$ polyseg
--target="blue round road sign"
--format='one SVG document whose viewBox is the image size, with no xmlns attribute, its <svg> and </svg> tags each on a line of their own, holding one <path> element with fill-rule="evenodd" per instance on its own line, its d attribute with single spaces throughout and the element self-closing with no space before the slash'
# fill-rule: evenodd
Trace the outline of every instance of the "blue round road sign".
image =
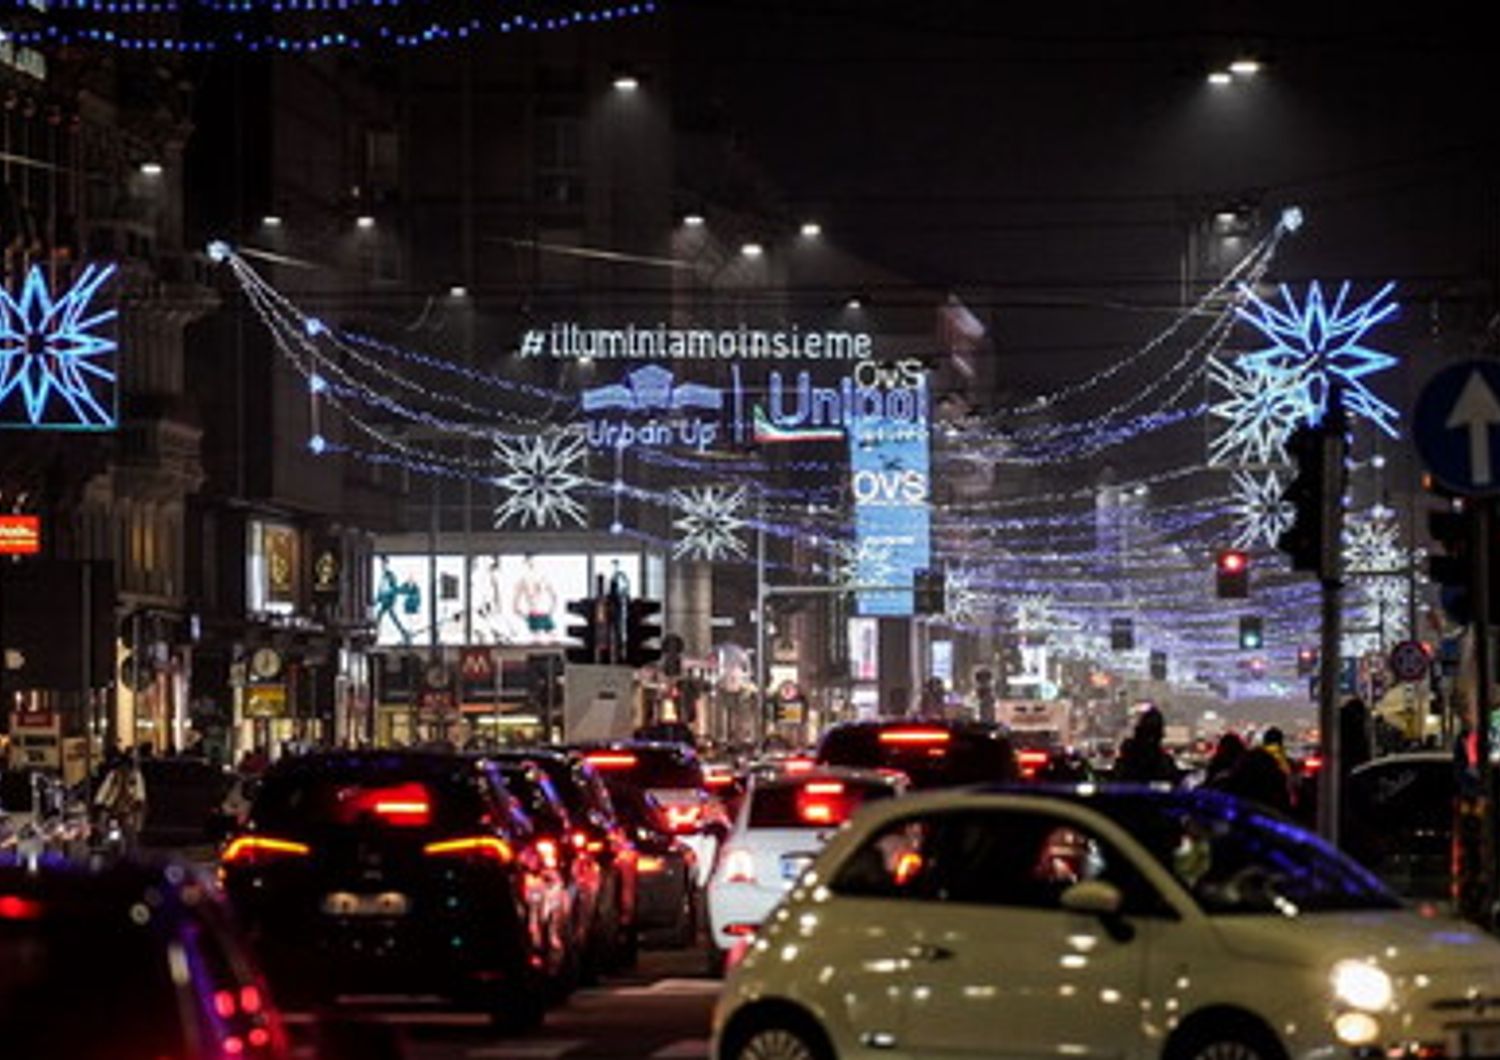
<svg viewBox="0 0 1500 1060">
<path fill-rule="evenodd" d="M 1469 495 L 1500 494 L 1500 361 L 1472 360 L 1443 369 L 1426 384 L 1417 401 L 1413 423 L 1416 445 L 1425 464 L 1439 482 L 1458 493 Z"/>
</svg>

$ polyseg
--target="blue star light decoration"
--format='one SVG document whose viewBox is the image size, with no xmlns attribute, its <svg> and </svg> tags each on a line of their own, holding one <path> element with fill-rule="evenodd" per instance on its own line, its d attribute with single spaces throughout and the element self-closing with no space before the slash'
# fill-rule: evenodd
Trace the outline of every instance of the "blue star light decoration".
<svg viewBox="0 0 1500 1060">
<path fill-rule="evenodd" d="M 1399 412 L 1369 389 L 1368 378 L 1396 364 L 1396 356 L 1364 345 L 1369 331 L 1395 316 L 1400 306 L 1390 298 L 1395 283 L 1387 283 L 1363 302 L 1350 303 L 1350 283 L 1342 283 L 1330 302 L 1317 282 L 1312 282 L 1300 304 L 1288 286 L 1282 284 L 1280 307 L 1261 299 L 1248 285 L 1240 288 L 1246 304 L 1236 307 L 1237 316 L 1255 328 L 1270 345 L 1238 357 L 1235 364 L 1249 374 L 1271 382 L 1290 378 L 1303 394 L 1302 412 L 1307 420 L 1318 421 L 1327 408 L 1329 393 L 1334 385 L 1342 386 L 1344 406 L 1352 414 L 1369 421 L 1390 437 L 1398 437 Z"/>
<path fill-rule="evenodd" d="M 69 287 L 54 299 L 43 268 L 35 266 L 28 272 L 18 297 L 0 287 L 0 428 L 109 430 L 117 426 L 115 357 L 117 342 L 98 331 L 117 317 L 116 309 L 95 309 L 94 302 L 103 284 L 116 272 L 113 266 L 86 266 Z"/>
<path fill-rule="evenodd" d="M 1225 397 L 1209 406 L 1210 415 L 1225 422 L 1225 428 L 1211 439 L 1209 447 L 1209 463 L 1214 466 L 1251 466 L 1282 465 L 1288 462 L 1286 443 L 1295 427 L 1313 417 L 1309 366 L 1304 363 L 1283 368 L 1245 367 L 1243 360 L 1229 361 L 1214 358 L 1207 363 L 1210 381 L 1224 393 Z"/>
<path fill-rule="evenodd" d="M 747 488 L 742 486 L 735 488 L 711 486 L 671 490 L 670 495 L 674 504 L 682 513 L 672 524 L 682 535 L 673 547 L 673 558 L 701 560 L 710 562 L 747 557 L 747 548 L 739 533 L 747 524 L 739 514 L 746 506 Z"/>
<path fill-rule="evenodd" d="M 1248 548 L 1260 545 L 1275 547 L 1281 535 L 1290 528 L 1294 518 L 1294 510 L 1283 498 L 1284 486 L 1281 475 L 1274 471 L 1257 472 L 1237 470 L 1232 474 L 1232 492 L 1230 508 L 1236 534 L 1233 544 L 1237 548 Z"/>
</svg>

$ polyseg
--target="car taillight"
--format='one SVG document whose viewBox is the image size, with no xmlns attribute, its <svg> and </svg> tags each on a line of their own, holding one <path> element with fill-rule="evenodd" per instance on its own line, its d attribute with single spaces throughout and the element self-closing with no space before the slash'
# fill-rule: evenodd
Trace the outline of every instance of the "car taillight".
<svg viewBox="0 0 1500 1060">
<path fill-rule="evenodd" d="M 666 864 L 666 860 L 660 856 L 642 854 L 637 858 L 637 869 L 639 873 L 648 874 L 654 874 L 664 871 Z"/>
<path fill-rule="evenodd" d="M 684 834 L 694 832 L 699 828 L 703 813 L 703 806 L 696 804 L 668 804 L 661 807 L 661 812 L 666 830 L 674 834 Z"/>
<path fill-rule="evenodd" d="M 627 752 L 595 752 L 584 755 L 585 760 L 597 769 L 606 770 L 613 770 L 630 769 L 637 765 L 638 759 L 635 754 Z"/>
<path fill-rule="evenodd" d="M 244 835 L 231 840 L 222 855 L 221 860 L 225 865 L 258 864 L 290 858 L 305 857 L 311 853 L 311 848 L 306 843 L 260 835 Z"/>
<path fill-rule="evenodd" d="M 785 760 L 783 764 L 784 771 L 790 774 L 797 774 L 809 772 L 814 768 L 815 764 L 814 760 L 810 758 L 793 758 Z"/>
<path fill-rule="evenodd" d="M 734 782 L 734 776 L 727 773 L 711 772 L 704 775 L 704 786 L 711 790 L 719 790 L 731 787 Z"/>
<path fill-rule="evenodd" d="M 8 920 L 15 921 L 40 919 L 43 910 L 41 903 L 35 900 L 15 895 L 0 895 L 0 920 Z"/>
<path fill-rule="evenodd" d="M 913 851 L 908 851 L 901 854 L 897 860 L 892 874 L 894 882 L 898 885 L 905 885 L 917 876 L 923 866 L 923 859 L 921 855 Z"/>
<path fill-rule="evenodd" d="M 356 800 L 361 810 L 365 809 L 385 823 L 400 827 L 424 827 L 430 823 L 432 810 L 430 798 L 425 786 L 415 781 L 383 788 L 372 789 L 360 793 Z"/>
<path fill-rule="evenodd" d="M 1049 752 L 1042 750 L 1021 750 L 1017 756 L 1021 776 L 1028 779 L 1034 777 L 1047 763 L 1049 759 Z"/>
<path fill-rule="evenodd" d="M 1314 754 L 1306 756 L 1303 760 L 1303 768 L 1306 773 L 1312 774 L 1320 771 L 1323 765 L 1323 759 L 1321 755 Z"/>
<path fill-rule="evenodd" d="M 549 838 L 538 839 L 535 844 L 535 848 L 544 866 L 549 869 L 556 869 L 560 863 L 560 852 L 559 845 L 553 840 Z"/>
<path fill-rule="evenodd" d="M 951 741 L 952 735 L 948 730 L 931 728 L 893 728 L 884 730 L 879 735 L 879 743 L 895 745 L 945 745 Z"/>
<path fill-rule="evenodd" d="M 424 855 L 436 857 L 465 857 L 491 860 L 500 864 L 509 864 L 513 859 L 513 851 L 509 843 L 495 836 L 472 836 L 432 842 L 425 845 L 423 849 Z"/>
</svg>

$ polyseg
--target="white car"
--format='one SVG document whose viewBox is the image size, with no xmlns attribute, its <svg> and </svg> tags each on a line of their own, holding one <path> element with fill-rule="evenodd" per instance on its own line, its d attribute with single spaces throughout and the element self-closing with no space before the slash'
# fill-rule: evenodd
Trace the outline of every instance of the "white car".
<svg viewBox="0 0 1500 1060">
<path fill-rule="evenodd" d="M 872 771 L 822 768 L 806 772 L 753 777 L 707 888 L 712 968 L 723 968 L 725 955 L 750 936 L 837 829 L 865 802 L 895 796 L 906 787 L 901 781 Z"/>
<path fill-rule="evenodd" d="M 728 979 L 714 1014 L 713 1056 L 721 1060 L 845 1060 L 858 1057 L 1105 1057 L 1180 1060 L 1363 1060 L 1500 1056 L 1500 943 L 1473 926 L 1405 909 L 1373 876 L 1305 831 L 1224 795 L 1083 787 L 1074 794 L 973 789 L 913 796 L 868 807 L 832 840 L 767 920 Z"/>
</svg>

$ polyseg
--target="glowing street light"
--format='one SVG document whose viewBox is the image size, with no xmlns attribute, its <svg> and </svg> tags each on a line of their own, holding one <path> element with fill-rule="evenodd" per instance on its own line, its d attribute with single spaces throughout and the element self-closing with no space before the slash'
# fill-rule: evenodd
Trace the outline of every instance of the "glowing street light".
<svg viewBox="0 0 1500 1060">
<path fill-rule="evenodd" d="M 640 85 L 638 78 L 629 74 L 622 74 L 615 77 L 612 83 L 614 88 L 617 92 L 626 93 L 634 92 L 639 89 Z"/>
<path fill-rule="evenodd" d="M 1256 60 L 1249 58 L 1242 58 L 1231 63 L 1228 70 L 1232 75 L 1240 77 L 1252 77 L 1259 73 L 1262 65 Z"/>
<path fill-rule="evenodd" d="M 365 214 L 357 217 L 355 221 L 356 227 L 363 230 L 373 229 L 375 225 L 375 218 L 371 215 Z"/>
<path fill-rule="evenodd" d="M 821 225 L 817 222 L 813 221 L 807 221 L 802 224 L 800 228 L 800 234 L 805 238 L 818 238 L 822 233 Z"/>
<path fill-rule="evenodd" d="M 702 227 L 705 223 L 703 215 L 696 213 L 689 213 L 683 217 L 682 222 L 684 226 L 692 228 Z"/>
<path fill-rule="evenodd" d="M 741 246 L 741 255 L 747 258 L 760 258 L 764 252 L 762 245 L 755 242 L 747 242 Z"/>
<path fill-rule="evenodd" d="M 262 226 L 269 228 L 278 228 L 282 226 L 283 220 L 279 215 L 265 215 L 262 220 Z"/>
<path fill-rule="evenodd" d="M 1217 70 L 1208 74 L 1207 80 L 1210 85 L 1217 86 L 1226 86 L 1232 83 L 1233 79 L 1233 75 L 1227 71 L 1223 70 Z"/>
<path fill-rule="evenodd" d="M 140 173 L 144 176 L 151 177 L 156 177 L 161 176 L 164 170 L 161 163 L 154 161 L 148 161 L 141 163 L 139 169 Z"/>
</svg>

